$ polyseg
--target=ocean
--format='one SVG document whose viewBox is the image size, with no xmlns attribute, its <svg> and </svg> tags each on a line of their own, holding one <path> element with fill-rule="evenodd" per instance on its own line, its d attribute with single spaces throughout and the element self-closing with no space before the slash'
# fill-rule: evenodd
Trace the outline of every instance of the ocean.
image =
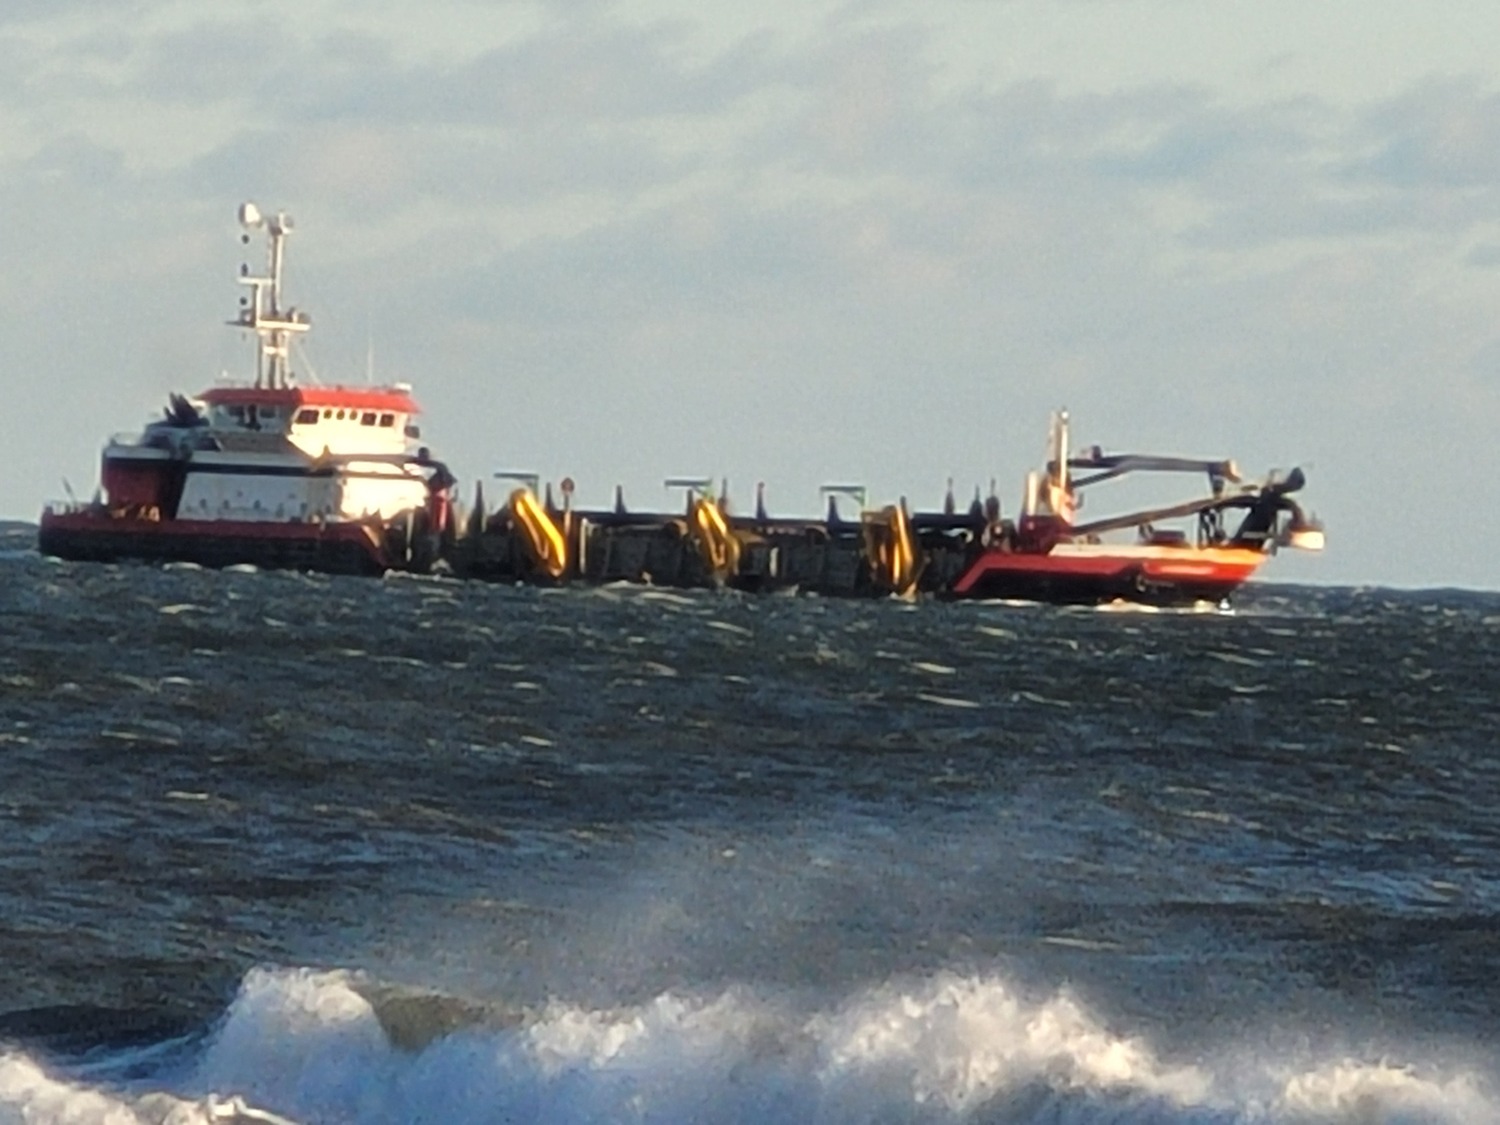
<svg viewBox="0 0 1500 1125">
<path fill-rule="evenodd" d="M 37 557 L 27 528 L 8 527 L 0 548 L 0 1125 L 576 1122 L 1500 1123 L 1500 594 L 1252 585 L 1229 612 L 1175 613 L 745 595 L 618 586 L 551 590 L 429 579 L 66 564 Z"/>
</svg>

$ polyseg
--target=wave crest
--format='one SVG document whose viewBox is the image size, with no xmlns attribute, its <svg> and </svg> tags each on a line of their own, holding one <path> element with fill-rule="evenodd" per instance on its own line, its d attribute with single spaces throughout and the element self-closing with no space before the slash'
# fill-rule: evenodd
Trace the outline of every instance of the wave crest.
<svg viewBox="0 0 1500 1125">
<path fill-rule="evenodd" d="M 1177 1064 L 1160 1057 L 1145 1038 L 1116 1032 L 1066 991 L 1033 1001 L 1000 976 L 945 974 L 875 985 L 820 1007 L 738 986 L 710 996 L 668 992 L 643 1003 L 603 1009 L 554 1000 L 532 1011 L 489 1012 L 470 1001 L 453 1001 L 465 1023 L 435 1022 L 432 1036 L 408 1042 L 392 1035 L 382 1005 L 412 1000 L 387 986 L 342 971 L 259 970 L 247 976 L 220 1024 L 191 1058 L 113 1090 L 82 1080 L 103 1073 L 94 1062 L 71 1077 L 53 1075 L 28 1055 L 0 1055 L 0 1125 L 285 1125 L 289 1122 L 385 1125 L 426 1120 L 462 1125 L 500 1120 L 690 1122 L 796 1121 L 813 1123 L 990 1121 L 1190 1125 L 1462 1125 L 1500 1119 L 1500 1105 L 1476 1073 L 1429 1073 L 1385 1060 L 1271 1060 L 1247 1050 L 1233 1050 L 1214 1066 Z"/>
</svg>

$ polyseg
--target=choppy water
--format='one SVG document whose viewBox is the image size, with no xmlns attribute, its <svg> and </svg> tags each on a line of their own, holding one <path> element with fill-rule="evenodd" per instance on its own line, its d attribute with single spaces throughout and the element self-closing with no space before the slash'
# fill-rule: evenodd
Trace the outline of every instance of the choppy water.
<svg viewBox="0 0 1500 1125">
<path fill-rule="evenodd" d="M 1474 1122 L 1500 1121 L 1500 595 L 1254 587 L 1230 616 L 754 597 L 614 588 L 554 592 L 441 581 L 69 565 L 38 559 L 21 531 L 0 542 L 0 1006 L 0 1123 L 191 1123 L 273 1114 L 298 1122 Z"/>
</svg>

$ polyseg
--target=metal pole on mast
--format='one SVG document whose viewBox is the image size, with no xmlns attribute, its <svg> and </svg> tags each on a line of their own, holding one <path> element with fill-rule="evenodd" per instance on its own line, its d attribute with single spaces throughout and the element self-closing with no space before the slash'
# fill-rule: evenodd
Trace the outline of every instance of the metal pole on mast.
<svg viewBox="0 0 1500 1125">
<path fill-rule="evenodd" d="M 308 331 L 310 323 L 306 315 L 295 310 L 282 310 L 281 295 L 285 237 L 292 229 L 292 219 L 283 211 L 269 217 L 263 215 L 255 204 L 246 202 L 239 210 L 239 219 L 246 231 L 264 227 L 269 239 L 267 276 L 252 277 L 242 274 L 240 282 L 252 288 L 252 296 L 243 309 L 240 319 L 231 324 L 254 331 L 259 339 L 257 369 L 255 384 L 256 388 L 283 389 L 292 386 L 292 377 L 289 367 L 290 342 L 295 333 Z"/>
</svg>

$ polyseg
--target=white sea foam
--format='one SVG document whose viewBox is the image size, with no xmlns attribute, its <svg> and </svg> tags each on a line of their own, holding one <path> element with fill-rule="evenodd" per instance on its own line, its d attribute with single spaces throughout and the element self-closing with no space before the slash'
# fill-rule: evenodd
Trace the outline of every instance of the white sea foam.
<svg viewBox="0 0 1500 1125">
<path fill-rule="evenodd" d="M 1162 1065 L 1144 1043 L 1109 1032 L 1066 994 L 1036 1005 L 1021 1000 L 1002 980 L 945 975 L 908 989 L 878 988 L 829 1015 L 816 1017 L 810 1025 L 821 1046 L 823 1079 L 834 1087 L 874 1085 L 915 1106 L 938 1105 L 961 1116 L 1011 1094 L 1042 1085 L 1058 1095 L 1082 1092 L 1135 1102 L 1147 1100 L 1181 1108 L 1205 1103 L 1212 1085 L 1208 1076 L 1195 1070 Z"/>
<path fill-rule="evenodd" d="M 185 1098 L 160 1090 L 138 1096 L 102 1090 L 54 1075 L 33 1059 L 18 1053 L 0 1056 L 0 1125 L 298 1125 L 280 1116 L 255 1107 L 236 1096 L 225 1098 L 214 1095 L 196 1099 Z"/>
<path fill-rule="evenodd" d="M 301 1120 L 380 1121 L 384 1080 L 390 1071 L 393 1053 L 370 1003 L 356 991 L 346 973 L 254 971 L 248 974 L 223 1023 L 198 1062 L 189 1093 L 241 1095 L 249 1102 Z"/>
<path fill-rule="evenodd" d="M 1414 1069 L 1381 1062 L 1342 1061 L 1290 1077 L 1275 1103 L 1272 1118 L 1285 1121 L 1350 1123 L 1388 1122 L 1394 1125 L 1459 1122 L 1472 1123 L 1500 1121 L 1500 1106 L 1471 1074 L 1444 1077 L 1417 1074 Z"/>
<path fill-rule="evenodd" d="M 1463 1125 L 1500 1120 L 1500 1105 L 1480 1075 L 1461 1071 L 1438 1074 L 1384 1060 L 1268 1061 L 1232 1051 L 1214 1066 L 1164 1060 L 1144 1037 L 1118 1032 L 1067 992 L 1032 1000 L 1000 976 L 944 973 L 865 988 L 820 1007 L 733 987 L 708 995 L 670 992 L 640 1003 L 604 1009 L 555 1000 L 523 1017 L 469 1025 L 397 1048 L 357 978 L 341 972 L 259 971 L 249 974 L 224 1019 L 186 1074 L 114 1091 L 54 1075 L 23 1054 L 0 1055 L 0 1125 L 275 1125 L 280 1120 L 378 1125 L 431 1121 L 454 1125 L 502 1121 L 593 1122 L 966 1122 L 1206 1125 Z"/>
<path fill-rule="evenodd" d="M 1087 608 L 1093 612 L 1123 614 L 1188 616 L 1198 615 L 1235 616 L 1235 608 L 1226 603 L 1200 600 L 1187 605 L 1173 606 L 1156 606 L 1120 600 L 1116 600 Z"/>
<path fill-rule="evenodd" d="M 636 598 L 641 601 L 647 601 L 671 607 L 691 608 L 703 604 L 698 600 L 689 596 L 651 587 L 636 587 L 635 592 Z"/>
<path fill-rule="evenodd" d="M 709 619 L 704 624 L 709 628 L 745 637 L 753 637 L 755 633 L 751 629 L 729 622 L 716 619 Z"/>
<path fill-rule="evenodd" d="M 915 670 L 933 675 L 946 676 L 956 675 L 957 671 L 955 667 L 927 661 L 914 661 L 911 666 Z"/>
<path fill-rule="evenodd" d="M 63 1125 L 136 1125 L 141 1121 L 124 1101 L 101 1092 L 54 1078 L 32 1059 L 20 1054 L 0 1056 L 0 1125 Z"/>
<path fill-rule="evenodd" d="M 981 705 L 978 701 L 961 697 L 946 696 L 925 692 L 916 692 L 915 697 L 923 701 L 937 705 L 956 708 L 969 709 L 979 708 Z"/>
</svg>

